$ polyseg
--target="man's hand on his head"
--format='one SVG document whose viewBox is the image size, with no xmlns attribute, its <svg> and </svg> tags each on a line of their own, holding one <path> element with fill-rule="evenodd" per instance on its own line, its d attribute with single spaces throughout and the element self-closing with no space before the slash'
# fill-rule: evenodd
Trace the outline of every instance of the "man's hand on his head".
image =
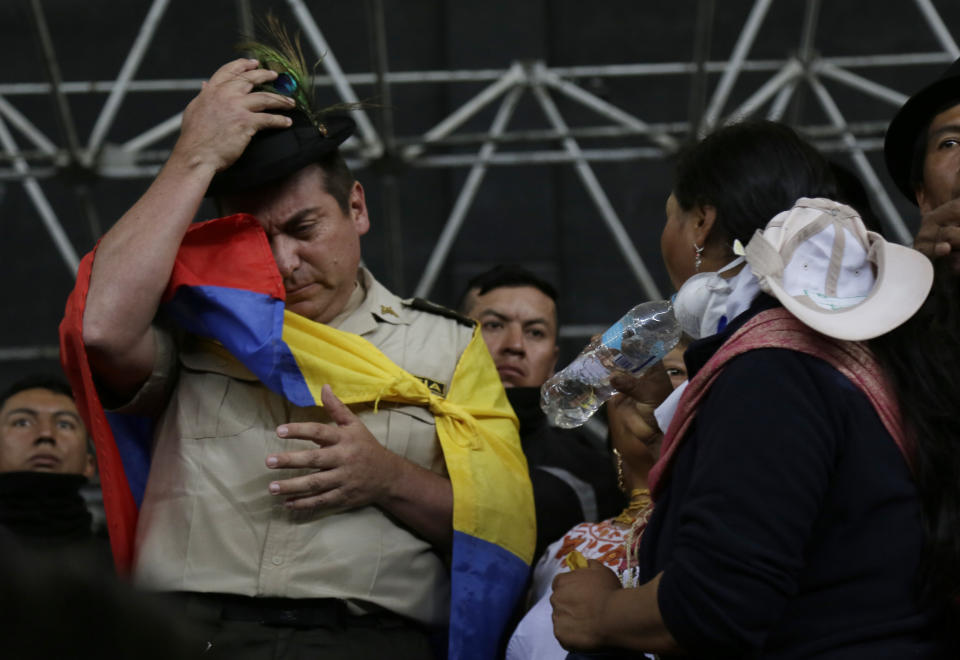
<svg viewBox="0 0 960 660">
<path fill-rule="evenodd" d="M 260 130 L 272 128 L 284 128 L 291 125 L 291 119 L 276 112 L 292 109 L 295 105 L 292 99 L 278 94 L 252 90 L 258 85 L 274 80 L 278 74 L 268 69 L 260 69 L 256 60 L 243 58 L 232 61 L 219 68 L 208 81 L 204 82 L 200 93 L 192 100 L 184 111 L 180 136 L 170 157 L 183 159 L 189 166 L 208 168 L 213 173 L 224 170 L 240 157 L 252 137 Z"/>
<path fill-rule="evenodd" d="M 334 395 L 329 385 L 324 385 L 321 395 L 322 404 L 335 424 L 313 423 L 288 423 L 277 428 L 279 437 L 309 440 L 317 444 L 317 448 L 271 455 L 267 459 L 267 466 L 276 469 L 306 468 L 316 470 L 310 474 L 274 482 L 270 485 L 270 493 L 285 498 L 287 507 L 300 510 L 319 507 L 330 508 L 353 508 L 379 503 L 388 496 L 390 478 L 399 473 L 397 463 L 405 460 L 383 447 L 351 410 Z"/>
<path fill-rule="evenodd" d="M 920 228 L 915 238 L 913 247 L 932 259 L 940 258 L 950 255 L 955 269 L 960 271 L 960 197 L 947 202 L 936 208 L 923 214 Z"/>
</svg>

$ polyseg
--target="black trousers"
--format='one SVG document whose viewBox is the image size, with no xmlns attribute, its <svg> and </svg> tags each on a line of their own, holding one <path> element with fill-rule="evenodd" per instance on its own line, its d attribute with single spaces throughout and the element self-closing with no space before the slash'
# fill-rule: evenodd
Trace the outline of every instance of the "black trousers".
<svg viewBox="0 0 960 660">
<path fill-rule="evenodd" d="M 344 601 L 333 599 L 298 599 L 256 598 L 222 594 L 182 593 L 174 596 L 194 632 L 200 659 L 209 660 L 379 660 L 386 658 L 417 660 L 431 660 L 435 657 L 431 645 L 431 636 L 425 628 L 403 617 L 387 612 L 362 615 L 350 614 Z"/>
</svg>

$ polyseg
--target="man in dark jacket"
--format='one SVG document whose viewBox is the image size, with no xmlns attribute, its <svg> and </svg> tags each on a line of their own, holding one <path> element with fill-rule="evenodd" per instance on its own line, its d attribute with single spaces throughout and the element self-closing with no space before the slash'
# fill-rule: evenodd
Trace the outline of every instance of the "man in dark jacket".
<svg viewBox="0 0 960 660">
<path fill-rule="evenodd" d="M 78 413 L 71 390 L 61 379 L 40 376 L 24 379 L 9 387 L 0 397 L 0 525 L 16 536 L 25 547 L 38 552 L 62 552 L 66 560 L 82 563 L 91 562 L 111 566 L 106 539 L 94 537 L 91 516 L 80 490 L 96 472 L 85 427 Z"/>
<path fill-rule="evenodd" d="M 522 447 L 528 462 L 533 486 L 537 521 L 536 558 L 550 544 L 580 522 L 602 520 L 615 515 L 623 508 L 625 500 L 617 488 L 617 479 L 611 457 L 597 448 L 595 441 L 582 429 L 566 430 L 550 427 L 539 405 L 540 386 L 553 374 L 558 354 L 557 293 L 552 285 L 521 267 L 500 265 L 470 280 L 460 305 L 461 312 L 478 320 L 486 343 L 519 421 Z"/>
</svg>

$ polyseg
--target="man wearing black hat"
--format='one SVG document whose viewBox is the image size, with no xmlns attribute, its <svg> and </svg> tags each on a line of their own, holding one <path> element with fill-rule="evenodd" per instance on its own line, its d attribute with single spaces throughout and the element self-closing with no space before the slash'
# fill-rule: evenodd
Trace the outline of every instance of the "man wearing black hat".
<svg viewBox="0 0 960 660">
<path fill-rule="evenodd" d="M 960 58 L 935 81 L 914 94 L 897 113 L 887 131 L 884 150 L 888 170 L 898 187 L 909 200 L 918 205 L 922 213 L 921 227 L 915 238 L 915 247 L 932 259 L 950 255 L 955 270 L 960 273 Z"/>
<path fill-rule="evenodd" d="M 349 117 L 324 117 L 317 124 L 295 111 L 291 98 L 262 89 L 279 75 L 245 58 L 221 66 L 185 110 L 180 136 L 165 166 L 141 199 L 110 230 L 97 248 L 83 320 L 83 339 L 100 387 L 121 411 L 159 415 L 149 479 L 137 526 L 134 571 L 139 583 L 165 591 L 186 592 L 187 611 L 204 621 L 214 657 L 247 658 L 261 647 L 266 658 L 282 648 L 326 658 L 431 657 L 425 629 L 445 624 L 450 589 L 443 555 L 451 543 L 452 489 L 445 472 L 433 416 L 425 407 L 386 402 L 346 407 L 324 386 L 322 408 L 298 408 L 267 389 L 219 347 L 197 338 L 177 340 L 154 321 L 178 248 L 205 194 L 215 194 L 224 212 L 252 214 L 264 228 L 286 292 L 286 309 L 328 326 L 364 337 L 404 370 L 444 387 L 472 336 L 472 322 L 442 317 L 436 310 L 395 297 L 360 266 L 360 237 L 370 228 L 363 188 L 351 175 L 336 148 L 354 129 Z"/>
</svg>

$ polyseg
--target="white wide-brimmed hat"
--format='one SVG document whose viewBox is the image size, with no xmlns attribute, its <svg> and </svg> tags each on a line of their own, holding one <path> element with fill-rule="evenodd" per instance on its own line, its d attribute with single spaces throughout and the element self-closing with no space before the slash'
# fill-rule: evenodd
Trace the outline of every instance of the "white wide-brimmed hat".
<svg viewBox="0 0 960 660">
<path fill-rule="evenodd" d="M 933 268 L 929 259 L 914 249 L 888 242 L 878 234 L 867 230 L 857 212 L 849 206 L 823 198 L 800 198 L 792 209 L 775 216 L 763 230 L 758 230 L 745 248 L 745 256 L 763 291 L 775 297 L 804 324 L 823 334 L 842 340 L 867 340 L 883 334 L 907 321 L 924 303 L 933 281 Z"/>
</svg>

